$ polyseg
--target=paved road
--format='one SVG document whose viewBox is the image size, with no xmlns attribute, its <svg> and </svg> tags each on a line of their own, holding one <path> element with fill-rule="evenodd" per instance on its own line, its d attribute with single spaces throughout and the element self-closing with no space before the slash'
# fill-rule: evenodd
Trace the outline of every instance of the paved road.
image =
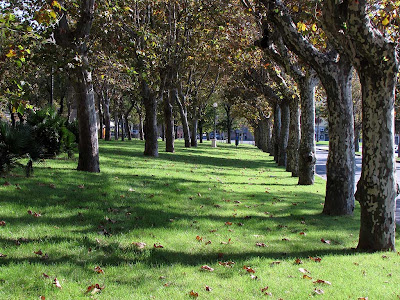
<svg viewBox="0 0 400 300">
<path fill-rule="evenodd" d="M 316 156 L 317 160 L 316 165 L 316 173 L 321 177 L 326 180 L 326 164 L 328 153 L 327 148 L 323 147 L 317 147 L 316 152 Z M 356 156 L 356 167 L 355 182 L 357 183 L 360 177 L 361 173 L 361 156 Z M 400 225 L 400 195 L 396 200 L 396 213 L 395 217 L 396 219 L 396 223 Z M 400 163 L 396 163 L 396 170 L 397 180 L 400 184 Z"/>
</svg>

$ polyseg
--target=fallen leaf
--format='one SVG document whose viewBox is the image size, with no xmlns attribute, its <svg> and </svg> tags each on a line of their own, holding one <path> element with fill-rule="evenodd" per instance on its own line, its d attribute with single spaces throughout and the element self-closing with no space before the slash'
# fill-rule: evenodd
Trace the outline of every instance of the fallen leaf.
<svg viewBox="0 0 400 300">
<path fill-rule="evenodd" d="M 261 288 L 261 292 L 263 292 L 267 291 L 269 287 L 267 286 L 263 287 L 265 288 Z"/>
<path fill-rule="evenodd" d="M 302 273 L 306 274 L 304 273 L 310 273 L 307 269 L 301 268 L 297 269 Z"/>
<path fill-rule="evenodd" d="M 237 223 L 237 225 L 241 227 L 242 226 L 244 226 L 244 224 L 242 223 Z"/>
<path fill-rule="evenodd" d="M 305 274 L 303 275 L 303 279 L 313 280 L 311 279 L 313 278 Z"/>
<path fill-rule="evenodd" d="M 231 226 L 232 224 L 232 222 L 225 222 L 225 225 Z"/>
<path fill-rule="evenodd" d="M 207 265 L 204 265 L 200 267 L 202 268 L 200 269 L 212 272 L 215 270 Z"/>
<path fill-rule="evenodd" d="M 104 274 L 104 270 L 102 270 L 100 266 L 96 266 L 94 269 L 94 271 L 98 273 L 99 274 Z"/>
<path fill-rule="evenodd" d="M 204 239 L 200 236 L 196 236 L 196 240 L 200 242 Z"/>
<path fill-rule="evenodd" d="M 243 270 L 244 268 L 247 272 L 251 273 L 255 273 L 255 272 L 252 268 L 247 266 L 243 266 Z"/>
<path fill-rule="evenodd" d="M 85 188 L 84 184 L 80 184 L 82 185 L 78 185 L 78 188 L 83 189 Z"/>
<path fill-rule="evenodd" d="M 231 267 L 236 263 L 232 261 L 223 262 L 219 261 L 218 264 L 226 267 Z"/>
<path fill-rule="evenodd" d="M 210 233 L 216 232 L 218 230 L 216 229 L 212 229 L 214 230 L 210 230 Z"/>
<path fill-rule="evenodd" d="M 330 285 L 332 284 L 328 281 L 323 280 L 319 279 L 315 281 L 312 283 L 317 284 L 325 284 Z"/>
<path fill-rule="evenodd" d="M 297 264 L 301 264 L 304 262 L 300 259 L 296 259 L 294 263 Z"/>
<path fill-rule="evenodd" d="M 53 284 L 58 288 L 62 289 L 62 288 L 57 278 L 56 277 L 53 281 Z"/>
<path fill-rule="evenodd" d="M 266 247 L 268 246 L 264 243 L 256 243 L 256 246 L 261 247 Z"/>
<path fill-rule="evenodd" d="M 321 241 L 322 243 L 331 244 L 331 241 L 330 240 L 326 240 L 322 238 L 321 237 Z"/>
<path fill-rule="evenodd" d="M 368 300 L 368 297 L 359 297 L 358 300 Z"/>
<path fill-rule="evenodd" d="M 305 232 L 301 232 L 298 234 L 305 236 L 306 236 L 306 233 Z"/>
<path fill-rule="evenodd" d="M 242 201 L 235 200 L 234 203 L 240 204 L 241 202 Z"/>
<path fill-rule="evenodd" d="M 41 250 L 34 252 L 34 253 L 41 256 L 42 254 L 43 256 L 43 252 Z"/>
<path fill-rule="evenodd" d="M 7 255 L 0 253 L 0 258 L 4 258 L 8 256 Z"/>
<path fill-rule="evenodd" d="M 385 255 L 382 255 L 382 258 L 385 259 L 389 259 L 389 257 Z"/>
<path fill-rule="evenodd" d="M 322 259 L 319 257 L 309 257 L 309 259 L 315 262 L 321 262 Z"/>
<path fill-rule="evenodd" d="M 283 238 L 282 241 L 291 241 L 287 238 Z"/>
<path fill-rule="evenodd" d="M 193 291 L 192 289 L 189 293 L 189 296 L 196 298 L 200 295 L 198 293 Z"/>
<path fill-rule="evenodd" d="M 205 242 L 205 245 L 208 245 L 212 243 L 211 240 L 207 240 L 209 241 Z"/>
<path fill-rule="evenodd" d="M 5 226 L 6 224 L 6 222 L 4 221 L 0 221 L 0 226 Z"/>
<path fill-rule="evenodd" d="M 315 288 L 314 293 L 320 295 L 324 294 L 324 291 L 321 289 L 316 289 Z"/>
<path fill-rule="evenodd" d="M 96 283 L 97 284 L 93 284 L 87 287 L 87 291 L 86 289 L 85 294 L 90 293 L 93 295 L 99 292 L 104 289 L 104 285 L 103 287 L 100 287 L 100 285 Z"/>
<path fill-rule="evenodd" d="M 251 274 L 251 279 L 258 280 L 259 280 L 258 276 L 252 275 Z"/>
<path fill-rule="evenodd" d="M 282 262 L 280 261 L 272 261 L 274 262 L 270 263 L 270 266 L 278 265 Z"/>
<path fill-rule="evenodd" d="M 165 247 L 160 244 L 160 243 L 156 243 L 152 246 L 155 248 L 163 248 Z"/>
<path fill-rule="evenodd" d="M 46 278 L 50 278 L 50 276 L 45 273 L 42 273 L 42 275 Z"/>
<path fill-rule="evenodd" d="M 45 296 L 40 296 L 39 300 L 40 299 L 41 300 L 45 300 Z"/>
<path fill-rule="evenodd" d="M 209 292 L 212 291 L 212 288 L 206 285 L 205 288 L 205 290 Z"/>
</svg>

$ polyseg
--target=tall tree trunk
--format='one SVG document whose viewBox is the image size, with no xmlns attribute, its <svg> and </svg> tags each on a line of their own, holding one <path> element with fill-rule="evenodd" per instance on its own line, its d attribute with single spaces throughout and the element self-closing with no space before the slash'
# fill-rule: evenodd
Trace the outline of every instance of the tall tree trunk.
<svg viewBox="0 0 400 300">
<path fill-rule="evenodd" d="M 290 121 L 289 136 L 287 150 L 287 163 L 286 170 L 293 173 L 292 174 L 293 177 L 298 177 L 299 161 L 299 156 L 300 134 L 300 119 L 299 102 L 298 98 L 296 98 L 291 100 L 290 105 Z"/>
<path fill-rule="evenodd" d="M 263 115 L 261 115 L 260 118 L 259 122 L 257 126 L 257 146 L 264 152 L 268 152 L 269 148 L 270 138 L 269 138 L 271 134 L 270 129 L 270 118 Z"/>
<path fill-rule="evenodd" d="M 177 97 L 177 90 L 175 89 L 170 89 L 169 93 L 164 98 L 164 113 L 166 137 L 166 152 L 174 152 L 174 139 L 175 141 L 174 132 L 174 128 L 173 107 L 174 98 L 175 100 Z"/>
<path fill-rule="evenodd" d="M 340 49 L 349 56 L 359 75 L 362 88 L 362 130 L 363 134 L 362 161 L 362 170 L 361 177 L 357 185 L 356 197 L 361 207 L 361 222 L 358 249 L 365 250 L 395 250 L 395 201 L 398 191 L 398 187 L 396 183 L 394 151 L 394 112 L 395 90 L 399 66 L 398 53 L 398 43 L 392 42 L 373 25 L 368 16 L 369 3 L 365 0 L 357 1 L 346 1 L 338 5 L 337 1 L 326 0 L 324 4 L 324 24 L 332 38 L 341 45 Z M 339 32 L 339 25 L 341 28 L 344 21 L 346 25 L 346 33 Z"/>
<path fill-rule="evenodd" d="M 71 31 L 68 24 L 67 11 L 60 11 L 61 17 L 58 22 L 54 32 L 54 36 L 57 44 L 66 49 L 75 51 L 79 59 L 79 64 L 75 65 L 72 71 L 72 83 L 74 87 L 77 99 L 78 107 L 79 143 L 78 147 L 79 151 L 78 170 L 92 172 L 100 172 L 96 112 L 92 79 L 88 57 L 88 50 L 87 45 L 94 16 L 95 0 L 82 0 L 80 3 L 80 13 L 75 30 Z"/>
<path fill-rule="evenodd" d="M 203 143 L 203 130 L 204 120 L 202 119 L 200 120 L 199 121 L 199 139 L 200 143 Z"/>
<path fill-rule="evenodd" d="M 197 135 L 198 119 L 196 115 L 194 118 L 193 116 L 192 123 L 191 142 L 191 146 L 196 147 L 197 147 Z"/>
<path fill-rule="evenodd" d="M 125 115 L 125 121 L 127 128 L 127 136 L 129 141 L 133 140 L 132 139 L 132 129 L 130 123 L 129 125 L 128 117 L 129 116 Z"/>
<path fill-rule="evenodd" d="M 287 160 L 287 149 L 289 133 L 290 117 L 290 110 L 288 101 L 283 101 L 281 104 L 281 128 L 279 141 L 278 148 L 279 146 L 278 165 L 281 166 L 286 166 Z"/>
<path fill-rule="evenodd" d="M 110 100 L 111 100 L 106 94 L 104 97 L 104 95 L 100 98 L 102 98 L 102 102 L 105 127 L 105 138 L 104 136 L 105 141 L 111 141 L 111 124 L 110 105 Z"/>
<path fill-rule="evenodd" d="M 93 87 L 91 79 L 91 73 L 89 70 L 89 65 L 86 53 L 86 49 L 82 49 L 81 56 L 82 66 L 77 66 L 75 69 L 72 81 L 77 99 L 78 108 L 77 112 L 78 116 L 79 138 L 79 156 L 77 169 L 81 171 L 94 172 L 100 172 L 99 159 L 97 124 Z"/>
<path fill-rule="evenodd" d="M 101 99 L 99 95 L 97 98 L 98 107 L 99 123 L 99 138 L 102 139 L 104 138 L 103 133 L 103 116 L 101 106 Z"/>
<path fill-rule="evenodd" d="M 121 140 L 124 141 L 125 139 L 125 124 L 124 120 L 125 121 L 122 114 L 121 114 L 120 118 L 121 130 Z"/>
<path fill-rule="evenodd" d="M 147 156 L 158 157 L 158 142 L 157 109 L 157 100 L 155 96 L 150 89 L 146 82 L 142 82 L 143 95 L 145 110 L 145 123 L 144 128 L 145 128 L 144 132 L 145 142 L 145 146 L 144 155 Z"/>
<path fill-rule="evenodd" d="M 144 122 L 142 113 L 139 113 L 139 138 L 140 140 L 144 140 Z"/>
<path fill-rule="evenodd" d="M 49 86 L 49 95 L 50 93 L 49 101 L 49 105 L 52 106 L 54 105 L 54 68 L 53 65 L 50 69 L 50 73 L 49 80 L 50 81 Z"/>
<path fill-rule="evenodd" d="M 329 133 L 329 151 L 327 163 L 327 181 L 325 202 L 324 206 L 323 213 L 329 215 L 352 215 L 354 208 L 355 169 L 354 136 L 353 105 L 351 90 L 352 68 L 351 64 L 345 59 L 341 58 L 340 63 L 339 72 L 332 76 L 325 77 L 320 76 L 327 93 Z"/>
<path fill-rule="evenodd" d="M 310 185 L 314 184 L 315 168 L 316 159 L 315 152 L 316 151 L 315 146 L 315 87 L 318 81 L 315 76 L 315 73 L 308 71 L 305 76 L 299 82 L 301 105 L 301 135 L 299 151 L 299 178 L 298 185 Z"/>
<path fill-rule="evenodd" d="M 114 131 L 114 139 L 117 140 L 119 139 L 119 121 L 117 112 L 115 112 L 114 115 L 114 124 L 115 122 Z"/>
<path fill-rule="evenodd" d="M 359 146 L 360 138 L 360 127 L 355 125 L 354 132 L 354 138 L 355 148 L 355 152 L 360 152 L 360 144 Z"/>
<path fill-rule="evenodd" d="M 183 129 L 183 135 L 185 143 L 185 147 L 187 148 L 191 148 L 190 135 L 189 125 L 187 117 L 187 112 L 183 104 L 183 99 L 180 99 L 178 96 L 175 100 L 175 102 L 179 105 L 178 106 L 181 118 L 181 121 Z"/>
<path fill-rule="evenodd" d="M 274 159 L 277 163 L 278 162 L 279 154 L 279 148 L 281 132 L 281 108 L 279 104 L 277 102 L 274 107 L 274 129 L 273 127 L 274 133 L 273 132 L 274 137 L 274 141 L 273 150 Z"/>
</svg>

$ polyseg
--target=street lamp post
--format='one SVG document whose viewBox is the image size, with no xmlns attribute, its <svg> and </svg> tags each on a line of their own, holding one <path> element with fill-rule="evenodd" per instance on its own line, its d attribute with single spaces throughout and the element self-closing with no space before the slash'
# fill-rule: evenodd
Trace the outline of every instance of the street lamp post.
<svg viewBox="0 0 400 300">
<path fill-rule="evenodd" d="M 215 101 L 215 103 L 213 103 L 214 111 L 214 135 L 212 141 L 212 147 L 217 147 L 216 130 L 216 110 L 218 105 Z"/>
</svg>

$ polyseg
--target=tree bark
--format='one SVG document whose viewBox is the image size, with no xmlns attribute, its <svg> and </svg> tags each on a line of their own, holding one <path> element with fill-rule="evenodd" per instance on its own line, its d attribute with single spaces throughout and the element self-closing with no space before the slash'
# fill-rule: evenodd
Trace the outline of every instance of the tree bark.
<svg viewBox="0 0 400 300">
<path fill-rule="evenodd" d="M 117 140 L 119 139 L 119 121 L 117 112 L 115 112 L 114 115 L 114 139 Z"/>
<path fill-rule="evenodd" d="M 144 130 L 145 146 L 144 155 L 147 156 L 158 157 L 158 142 L 157 113 L 157 100 L 155 96 L 151 91 L 147 83 L 143 81 L 142 84 L 143 95 L 145 110 L 145 121 Z"/>
<path fill-rule="evenodd" d="M 287 46 L 311 66 L 317 73 L 326 91 L 328 104 L 329 118 L 328 116 L 330 139 L 328 160 L 327 163 L 327 179 L 325 205 L 322 213 L 330 215 L 352 215 L 354 207 L 354 182 L 355 178 L 354 153 L 353 110 L 351 94 L 351 63 L 345 55 L 341 55 L 339 60 L 336 51 L 331 51 L 324 53 L 320 52 L 299 33 L 287 10 L 279 0 L 272 1 L 262 1 L 269 5 L 268 16 L 271 21 L 280 32 L 284 41 Z"/>
<path fill-rule="evenodd" d="M 355 169 L 354 138 L 353 107 L 351 92 L 352 66 L 346 59 L 342 58 L 339 62 L 339 71 L 333 76 L 319 76 L 323 83 L 327 93 L 329 133 L 329 152 L 327 162 L 327 182 L 325 202 L 323 213 L 329 215 L 351 215 L 354 209 Z"/>
<path fill-rule="evenodd" d="M 197 147 L 197 136 L 198 118 L 195 116 L 192 120 L 192 128 L 191 139 L 191 146 L 193 147 Z"/>
<path fill-rule="evenodd" d="M 190 137 L 190 133 L 186 107 L 184 107 L 184 96 L 182 95 L 179 96 L 179 98 L 177 94 L 177 99 L 176 97 L 175 101 L 178 105 L 179 110 L 183 129 L 183 135 L 186 149 L 191 147 Z"/>
<path fill-rule="evenodd" d="M 57 25 L 54 36 L 57 44 L 64 48 L 76 51 L 80 62 L 73 70 L 72 83 L 74 87 L 78 105 L 79 148 L 78 170 L 92 172 L 100 172 L 98 140 L 94 93 L 88 55 L 87 43 L 94 16 L 94 0 L 82 0 L 80 8 L 80 16 L 75 30 L 71 32 L 67 19 L 66 12 L 62 12 L 62 16 Z"/>
<path fill-rule="evenodd" d="M 359 146 L 360 138 L 360 128 L 357 126 L 355 126 L 354 130 L 355 152 L 360 152 L 360 144 Z"/>
<path fill-rule="evenodd" d="M 124 141 L 125 139 L 125 118 L 124 120 L 122 113 L 120 117 L 121 129 L 121 140 Z"/>
<path fill-rule="evenodd" d="M 299 167 L 299 156 L 300 134 L 300 118 L 299 103 L 299 99 L 295 97 L 290 103 L 290 123 L 288 143 L 287 150 L 287 164 L 286 169 L 288 172 L 292 172 L 292 177 L 298 177 Z"/>
<path fill-rule="evenodd" d="M 198 125 L 199 123 L 199 142 L 202 143 L 203 143 L 203 130 L 204 120 L 202 119 L 200 119 Z"/>
<path fill-rule="evenodd" d="M 279 148 L 281 133 L 281 109 L 280 105 L 276 103 L 274 107 L 274 129 L 273 127 L 274 135 L 274 140 L 273 151 L 274 159 L 277 163 L 278 162 L 279 156 Z"/>
<path fill-rule="evenodd" d="M 281 108 L 281 127 L 279 141 L 278 148 L 279 146 L 278 155 L 278 165 L 281 166 L 285 166 L 286 168 L 287 158 L 287 149 L 289 133 L 290 115 L 289 103 L 287 101 L 283 101 L 280 106 Z"/>
<path fill-rule="evenodd" d="M 99 122 L 99 138 L 102 139 L 104 138 L 103 133 L 103 116 L 101 106 L 101 98 L 99 97 L 97 97 L 98 108 Z"/>
<path fill-rule="evenodd" d="M 361 177 L 357 185 L 356 197 L 361 207 L 361 222 L 358 249 L 365 250 L 395 250 L 395 201 L 398 191 L 398 187 L 396 183 L 394 149 L 394 112 L 395 90 L 399 65 L 397 48 L 398 44 L 391 42 L 372 25 L 368 15 L 367 8 L 369 4 L 365 0 L 346 2 L 342 3 L 340 7 L 335 2 L 329 0 L 324 3 L 324 24 L 328 32 L 341 48 L 350 58 L 358 73 L 362 88 L 362 128 L 363 136 L 362 159 L 362 170 Z M 346 34 L 341 34 L 339 30 L 343 21 L 347 24 Z"/>
<path fill-rule="evenodd" d="M 315 87 L 318 81 L 315 76 L 315 73 L 308 71 L 305 77 L 299 81 L 300 96 L 301 102 L 301 135 L 299 151 L 299 178 L 298 185 L 310 185 L 314 184 L 315 168 L 316 159 L 315 152 L 316 151 L 315 146 Z"/>
<path fill-rule="evenodd" d="M 164 111 L 165 127 L 166 147 L 166 152 L 174 152 L 174 127 L 173 108 L 173 104 L 172 106 L 173 100 L 177 98 L 177 90 L 175 89 L 170 89 L 169 93 L 168 94 L 164 99 Z"/>
</svg>

